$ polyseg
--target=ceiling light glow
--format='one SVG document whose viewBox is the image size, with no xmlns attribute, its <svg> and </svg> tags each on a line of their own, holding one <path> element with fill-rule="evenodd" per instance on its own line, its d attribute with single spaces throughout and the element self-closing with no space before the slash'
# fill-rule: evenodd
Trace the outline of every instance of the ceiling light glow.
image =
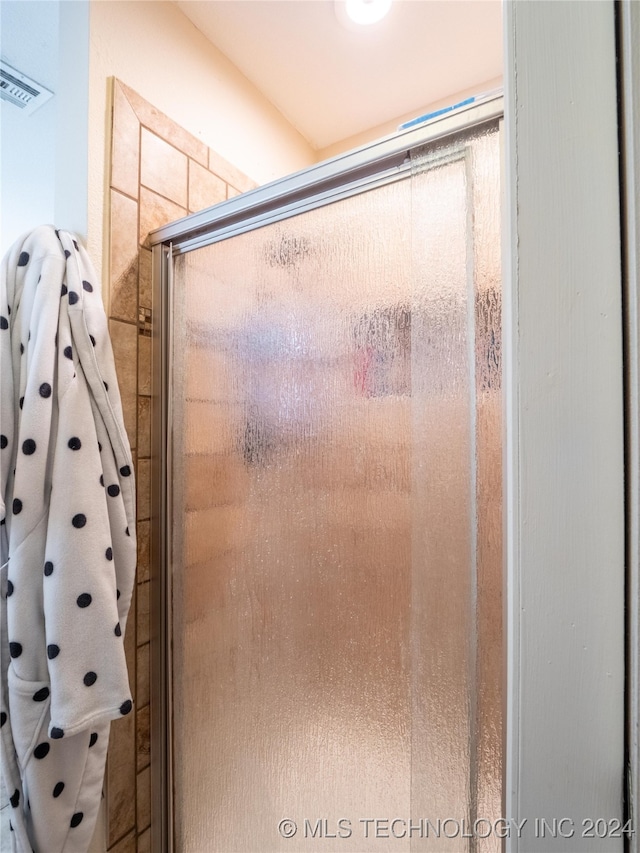
<svg viewBox="0 0 640 853">
<path fill-rule="evenodd" d="M 382 19 L 390 10 L 392 0 L 346 0 L 346 12 L 349 18 L 355 23 L 361 25 L 368 25 L 376 23 Z"/>
</svg>

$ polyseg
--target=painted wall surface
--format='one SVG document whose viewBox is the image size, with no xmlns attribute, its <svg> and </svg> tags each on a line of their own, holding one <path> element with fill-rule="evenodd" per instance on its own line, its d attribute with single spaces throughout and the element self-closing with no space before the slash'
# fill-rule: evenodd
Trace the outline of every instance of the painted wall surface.
<svg viewBox="0 0 640 853">
<path fill-rule="evenodd" d="M 315 163 L 315 153 L 304 139 L 234 66 L 218 51 L 172 3 L 153 0 L 149 2 L 94 0 L 91 4 L 90 114 L 89 139 L 89 252 L 96 261 L 101 257 L 104 244 L 105 213 L 104 204 L 108 159 L 106 146 L 109 135 L 109 78 L 115 76 L 258 183 L 262 184 Z"/>
<path fill-rule="evenodd" d="M 472 96 L 477 96 L 503 87 L 503 77 L 497 77 L 483 82 L 479 82 L 471 88 L 450 94 L 445 98 L 432 102 L 409 114 L 401 115 L 375 127 L 370 128 L 360 133 L 342 140 L 334 144 L 318 150 L 316 156 L 318 161 L 328 159 L 378 140 L 386 136 L 394 134 L 402 123 L 406 122 L 460 102 Z"/>
<path fill-rule="evenodd" d="M 47 222 L 84 235 L 87 228 L 87 201 L 86 197 L 87 163 L 88 25 L 88 2 L 59 2 L 55 0 L 35 0 L 27 3 L 16 0 L 4 0 L 0 5 L 2 37 L 2 59 L 53 92 L 55 96 L 29 116 L 3 100 L 0 107 L 1 131 L 1 225 L 0 248 L 2 255 L 21 234 Z"/>
</svg>

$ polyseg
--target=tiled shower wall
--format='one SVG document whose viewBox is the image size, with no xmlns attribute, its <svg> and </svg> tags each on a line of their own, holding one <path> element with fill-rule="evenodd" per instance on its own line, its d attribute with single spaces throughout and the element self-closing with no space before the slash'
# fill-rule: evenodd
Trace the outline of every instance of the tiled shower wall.
<svg viewBox="0 0 640 853">
<path fill-rule="evenodd" d="M 106 777 L 107 826 L 107 848 L 112 853 L 140 853 L 150 850 L 151 796 L 150 764 L 151 760 L 150 723 L 151 712 L 149 607 L 150 585 L 151 330 L 152 326 L 151 253 L 147 234 L 161 225 L 224 200 L 256 186 L 254 182 L 118 80 L 114 79 L 110 195 L 109 264 L 108 308 L 110 328 L 123 405 L 124 417 L 136 464 L 138 525 L 138 560 L 137 583 L 125 640 L 135 712 L 112 725 Z"/>
</svg>

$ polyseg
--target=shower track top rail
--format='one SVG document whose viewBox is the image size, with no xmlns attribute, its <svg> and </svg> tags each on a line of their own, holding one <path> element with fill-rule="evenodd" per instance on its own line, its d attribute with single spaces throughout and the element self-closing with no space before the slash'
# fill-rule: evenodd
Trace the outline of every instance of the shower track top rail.
<svg viewBox="0 0 640 853">
<path fill-rule="evenodd" d="M 497 95 L 485 101 L 464 106 L 452 113 L 446 114 L 295 173 L 173 222 L 150 233 L 151 246 L 171 243 L 174 256 L 300 213 L 398 179 L 411 170 L 409 151 L 503 117 L 503 96 Z"/>
</svg>

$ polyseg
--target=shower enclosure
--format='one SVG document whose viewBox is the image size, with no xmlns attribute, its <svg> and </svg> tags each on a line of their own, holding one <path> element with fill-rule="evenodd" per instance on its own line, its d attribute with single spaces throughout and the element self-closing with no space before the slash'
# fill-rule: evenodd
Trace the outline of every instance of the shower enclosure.
<svg viewBox="0 0 640 853">
<path fill-rule="evenodd" d="M 154 233 L 155 309 L 162 321 L 155 352 L 158 463 L 154 478 L 158 607 L 156 677 L 164 705 L 155 730 L 165 738 L 155 802 L 163 849 L 189 853 L 248 853 L 252 851 L 498 851 L 501 845 L 503 708 L 500 261 L 500 99 L 493 99 L 399 134 L 174 223 Z"/>
</svg>

